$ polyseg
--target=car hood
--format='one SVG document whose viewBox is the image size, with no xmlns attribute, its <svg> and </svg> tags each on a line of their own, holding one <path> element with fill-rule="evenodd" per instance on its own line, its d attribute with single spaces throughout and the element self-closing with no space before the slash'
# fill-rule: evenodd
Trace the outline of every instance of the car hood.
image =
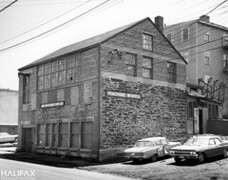
<svg viewBox="0 0 228 180">
<path fill-rule="evenodd" d="M 132 147 L 134 148 L 129 148 L 124 150 L 125 153 L 128 153 L 131 152 L 129 153 L 134 152 L 132 153 L 137 152 L 143 152 L 151 150 L 156 149 L 156 147 Z"/>
<path fill-rule="evenodd" d="M 196 151 L 202 148 L 202 146 L 190 145 L 183 145 L 179 146 L 176 147 L 170 149 L 172 150 L 195 150 Z"/>
</svg>

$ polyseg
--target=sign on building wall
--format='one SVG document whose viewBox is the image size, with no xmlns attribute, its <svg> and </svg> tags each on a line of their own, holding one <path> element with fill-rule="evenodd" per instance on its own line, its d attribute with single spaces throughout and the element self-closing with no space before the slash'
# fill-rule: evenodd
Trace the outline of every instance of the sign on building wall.
<svg viewBox="0 0 228 180">
<path fill-rule="evenodd" d="M 41 108 L 45 108 L 58 107 L 66 105 L 65 104 L 65 102 L 63 101 L 59 101 L 61 102 L 51 103 L 41 104 Z"/>
<path fill-rule="evenodd" d="M 125 92 L 113 91 L 106 91 L 106 95 L 109 96 L 118 97 L 127 98 L 140 99 L 141 97 L 141 95 L 140 94 L 130 93 Z"/>
</svg>

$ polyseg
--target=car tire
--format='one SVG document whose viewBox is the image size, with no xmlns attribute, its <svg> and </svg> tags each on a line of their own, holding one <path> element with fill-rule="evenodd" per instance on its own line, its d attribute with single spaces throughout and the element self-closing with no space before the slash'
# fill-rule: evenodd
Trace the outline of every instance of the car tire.
<svg viewBox="0 0 228 180">
<path fill-rule="evenodd" d="M 200 164 L 204 163 L 206 158 L 204 153 L 200 153 L 198 156 L 198 161 Z"/>
<path fill-rule="evenodd" d="M 225 159 L 227 156 L 227 149 L 224 149 L 222 154 Z"/>
<path fill-rule="evenodd" d="M 178 158 L 174 158 L 174 159 L 176 163 L 180 163 L 182 159 Z"/>
<path fill-rule="evenodd" d="M 157 161 L 158 157 L 158 156 L 159 155 L 155 154 L 151 156 L 151 161 L 153 162 Z"/>
</svg>

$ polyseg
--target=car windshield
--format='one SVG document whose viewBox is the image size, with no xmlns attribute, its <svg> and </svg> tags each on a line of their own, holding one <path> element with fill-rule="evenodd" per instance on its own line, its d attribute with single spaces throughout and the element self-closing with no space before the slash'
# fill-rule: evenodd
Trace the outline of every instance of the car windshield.
<svg viewBox="0 0 228 180">
<path fill-rule="evenodd" d="M 189 138 L 185 144 L 186 145 L 193 145 L 191 146 L 198 145 L 196 146 L 207 145 L 208 143 L 208 139 L 202 138 L 190 138 L 190 140 Z"/>
<path fill-rule="evenodd" d="M 145 147 L 154 146 L 154 143 L 150 141 L 137 141 L 134 146 L 135 147 Z"/>
</svg>

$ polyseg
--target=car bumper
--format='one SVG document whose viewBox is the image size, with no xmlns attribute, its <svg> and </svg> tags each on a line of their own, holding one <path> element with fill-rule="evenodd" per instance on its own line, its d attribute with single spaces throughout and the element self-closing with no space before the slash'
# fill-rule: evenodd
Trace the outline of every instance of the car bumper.
<svg viewBox="0 0 228 180">
<path fill-rule="evenodd" d="M 172 154 L 170 156 L 174 158 L 185 159 L 198 159 L 198 154 L 193 155 L 181 154 L 174 154 L 176 155 Z"/>
<path fill-rule="evenodd" d="M 147 159 L 149 158 L 145 155 L 143 156 L 139 155 L 141 156 L 134 155 L 136 156 L 129 155 L 131 156 L 127 155 L 124 155 L 124 157 L 130 160 L 138 159 L 139 160 Z"/>
</svg>

